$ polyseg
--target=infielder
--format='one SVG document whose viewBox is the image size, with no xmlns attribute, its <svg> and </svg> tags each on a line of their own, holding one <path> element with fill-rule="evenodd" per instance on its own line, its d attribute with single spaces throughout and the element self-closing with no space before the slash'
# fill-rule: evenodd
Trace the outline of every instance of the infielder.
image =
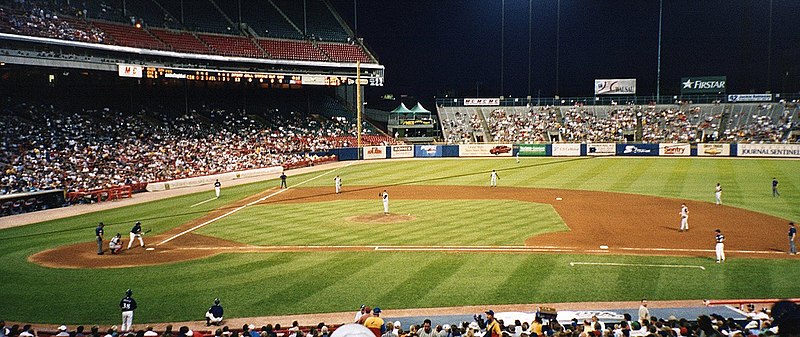
<svg viewBox="0 0 800 337">
<path fill-rule="evenodd" d="M 499 175 L 498 177 L 496 170 L 492 170 L 490 177 L 490 186 L 492 187 L 496 187 L 497 185 L 497 180 L 499 179 Z"/>
<path fill-rule="evenodd" d="M 334 179 L 335 189 L 335 193 L 338 194 L 341 192 L 341 179 L 337 174 Z"/>
<path fill-rule="evenodd" d="M 97 226 L 95 230 L 96 234 L 96 238 L 98 249 L 97 255 L 104 255 L 103 248 L 104 223 L 100 222 L 98 226 Z"/>
<path fill-rule="evenodd" d="M 217 297 L 214 301 L 214 305 L 210 307 L 206 314 L 206 326 L 210 326 L 212 324 L 219 325 L 223 319 L 223 315 L 224 311 L 220 303 L 220 299 Z"/>
<path fill-rule="evenodd" d="M 381 193 L 379 193 L 379 195 L 382 199 L 384 211 L 384 214 L 387 215 L 389 214 L 389 196 L 387 190 L 385 190 Z"/>
<path fill-rule="evenodd" d="M 716 258 L 716 262 L 719 263 L 724 262 L 725 260 L 724 246 L 725 236 L 721 233 L 720 229 L 716 229 L 715 232 L 716 233 L 715 238 L 716 245 L 715 246 Z"/>
<path fill-rule="evenodd" d="M 216 198 L 219 198 L 220 196 L 221 183 L 220 183 L 218 179 L 217 179 L 214 184 L 215 194 L 216 194 Z"/>
<path fill-rule="evenodd" d="M 287 183 L 286 181 L 287 177 L 285 173 L 286 172 L 282 172 L 282 173 L 280 176 L 281 183 L 280 184 L 280 189 L 287 188 Z"/>
<path fill-rule="evenodd" d="M 792 255 L 797 255 L 797 251 L 795 241 L 797 234 L 797 230 L 794 223 L 790 221 L 789 226 L 788 236 L 789 240 L 789 247 L 790 245 L 789 254 Z"/>
<path fill-rule="evenodd" d="M 122 325 L 119 331 L 127 332 L 132 330 L 132 324 L 134 311 L 137 307 L 136 301 L 131 297 L 132 293 L 132 289 L 127 289 L 125 294 L 126 296 L 121 300 L 119 305 L 122 312 Z"/>
<path fill-rule="evenodd" d="M 685 203 L 681 203 L 680 217 L 681 219 L 679 232 L 688 231 L 689 227 L 688 224 L 689 210 Z"/>
<path fill-rule="evenodd" d="M 721 205 L 721 197 L 722 189 L 720 183 L 717 183 L 716 187 L 715 188 L 715 193 L 716 205 Z"/>
<path fill-rule="evenodd" d="M 133 243 L 135 238 L 138 238 L 142 248 L 143 247 L 146 246 L 145 245 L 143 241 L 142 234 L 141 222 L 137 221 L 130 231 L 130 240 L 127 249 L 130 249 Z"/>
<path fill-rule="evenodd" d="M 121 234 L 117 233 L 111 240 L 109 243 L 109 247 L 112 254 L 115 254 L 121 251 L 123 246 L 123 242 L 121 240 Z"/>
</svg>

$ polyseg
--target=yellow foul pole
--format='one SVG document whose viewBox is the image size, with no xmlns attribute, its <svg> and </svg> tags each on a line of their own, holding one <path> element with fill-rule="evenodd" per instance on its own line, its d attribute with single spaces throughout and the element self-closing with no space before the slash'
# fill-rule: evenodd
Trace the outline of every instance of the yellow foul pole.
<svg viewBox="0 0 800 337">
<path fill-rule="evenodd" d="M 361 138 L 362 132 L 362 98 L 360 86 L 360 61 L 357 61 L 356 66 L 357 73 L 356 78 L 357 112 L 357 146 L 360 150 L 362 147 L 362 142 Z"/>
</svg>

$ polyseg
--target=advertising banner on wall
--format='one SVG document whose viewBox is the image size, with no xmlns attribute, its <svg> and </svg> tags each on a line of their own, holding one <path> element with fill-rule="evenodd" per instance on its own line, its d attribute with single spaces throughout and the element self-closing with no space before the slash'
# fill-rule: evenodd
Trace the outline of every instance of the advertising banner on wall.
<svg viewBox="0 0 800 337">
<path fill-rule="evenodd" d="M 385 159 L 387 155 L 385 146 L 363 146 L 363 159 Z"/>
<path fill-rule="evenodd" d="M 731 102 L 768 102 L 772 101 L 772 94 L 732 94 L 728 96 L 728 101 Z"/>
<path fill-rule="evenodd" d="M 118 77 L 143 78 L 143 67 L 138 65 L 118 64 Z"/>
<path fill-rule="evenodd" d="M 616 155 L 621 156 L 657 156 L 659 153 L 659 144 L 616 144 Z"/>
<path fill-rule="evenodd" d="M 414 149 L 413 145 L 395 145 L 391 147 L 391 158 L 410 158 L 414 157 Z"/>
<path fill-rule="evenodd" d="M 718 156 L 725 157 L 730 156 L 730 144 L 709 144 L 701 143 L 697 144 L 698 156 Z"/>
<path fill-rule="evenodd" d="M 659 156 L 690 156 L 691 152 L 691 148 L 690 144 L 686 143 L 658 143 L 659 149 Z"/>
<path fill-rule="evenodd" d="M 681 80 L 681 94 L 717 93 L 724 93 L 726 90 L 726 76 L 707 76 L 705 77 L 683 77 Z"/>
<path fill-rule="evenodd" d="M 464 105 L 467 106 L 499 106 L 500 104 L 500 99 L 498 98 L 465 98 L 464 101 Z"/>
<path fill-rule="evenodd" d="M 414 157 L 442 157 L 442 147 L 435 145 L 414 145 Z"/>
<path fill-rule="evenodd" d="M 463 144 L 459 146 L 459 157 L 476 157 L 499 156 L 510 157 L 512 154 L 512 144 Z"/>
<path fill-rule="evenodd" d="M 634 95 L 636 92 L 636 79 L 595 79 L 595 95 Z"/>
<path fill-rule="evenodd" d="M 547 156 L 546 149 L 546 144 L 519 144 L 519 156 Z"/>
<path fill-rule="evenodd" d="M 552 156 L 580 156 L 580 144 L 574 143 L 553 143 L 552 146 Z"/>
<path fill-rule="evenodd" d="M 792 158 L 800 157 L 800 144 L 741 144 L 737 144 L 737 156 L 754 157 L 794 157 Z"/>
<path fill-rule="evenodd" d="M 616 151 L 616 143 L 592 143 L 587 145 L 587 156 L 611 156 L 615 155 Z"/>
</svg>

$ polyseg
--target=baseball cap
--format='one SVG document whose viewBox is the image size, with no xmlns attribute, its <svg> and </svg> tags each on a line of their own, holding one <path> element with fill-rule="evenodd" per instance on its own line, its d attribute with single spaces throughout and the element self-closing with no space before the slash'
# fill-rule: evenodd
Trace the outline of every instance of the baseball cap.
<svg viewBox="0 0 800 337">
<path fill-rule="evenodd" d="M 186 332 L 186 336 L 191 336 L 193 335 L 193 331 L 190 329 Z"/>
<path fill-rule="evenodd" d="M 375 307 L 372 311 L 373 313 L 377 314 L 381 313 L 381 309 L 379 307 Z"/>
<path fill-rule="evenodd" d="M 495 314 L 493 310 L 490 309 L 484 312 L 488 315 L 493 315 Z"/>
<path fill-rule="evenodd" d="M 359 307 L 362 309 L 363 309 L 367 306 L 364 304 L 363 304 Z"/>
</svg>

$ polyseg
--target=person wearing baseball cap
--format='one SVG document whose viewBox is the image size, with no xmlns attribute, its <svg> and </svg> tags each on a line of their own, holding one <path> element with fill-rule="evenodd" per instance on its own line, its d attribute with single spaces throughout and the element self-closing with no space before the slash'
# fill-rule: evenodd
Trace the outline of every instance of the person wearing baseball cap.
<svg viewBox="0 0 800 337">
<path fill-rule="evenodd" d="M 485 311 L 486 317 L 486 333 L 490 335 L 483 335 L 486 337 L 501 337 L 501 331 L 499 323 L 494 316 L 495 314 L 493 310 L 489 309 L 489 310 Z"/>
<path fill-rule="evenodd" d="M 385 333 L 386 327 L 383 319 L 379 317 L 382 310 L 378 307 L 375 307 L 372 311 L 372 316 L 366 319 L 363 325 L 369 329 L 376 337 L 381 337 Z"/>
</svg>

